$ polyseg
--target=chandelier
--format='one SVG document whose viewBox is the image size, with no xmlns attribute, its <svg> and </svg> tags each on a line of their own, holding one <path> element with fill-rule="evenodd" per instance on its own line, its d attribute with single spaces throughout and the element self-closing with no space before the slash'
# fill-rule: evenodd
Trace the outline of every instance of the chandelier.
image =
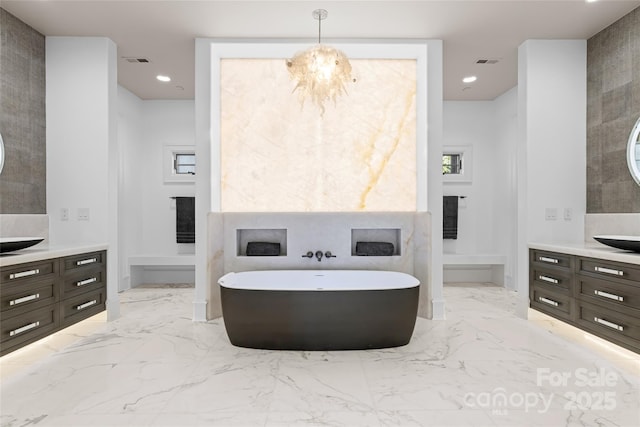
<svg viewBox="0 0 640 427">
<path fill-rule="evenodd" d="M 351 74 L 352 69 L 348 59 L 344 53 L 332 47 L 321 44 L 321 22 L 328 17 L 328 12 L 322 8 L 312 11 L 312 15 L 318 22 L 318 45 L 297 53 L 293 58 L 285 61 L 291 78 L 298 81 L 293 91 L 298 91 L 298 97 L 302 107 L 307 98 L 321 109 L 321 117 L 325 112 L 324 103 L 330 99 L 335 103 L 338 96 L 346 93 L 345 83 L 352 81 Z"/>
</svg>

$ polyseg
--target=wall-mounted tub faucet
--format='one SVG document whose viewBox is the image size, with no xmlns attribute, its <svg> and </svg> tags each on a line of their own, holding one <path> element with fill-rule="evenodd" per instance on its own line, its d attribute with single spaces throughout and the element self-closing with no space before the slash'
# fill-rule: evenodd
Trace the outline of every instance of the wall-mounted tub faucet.
<svg viewBox="0 0 640 427">
<path fill-rule="evenodd" d="M 305 254 L 302 255 L 303 258 L 307 258 L 311 259 L 315 256 L 319 262 L 321 261 L 323 257 L 328 258 L 335 258 L 336 256 L 337 255 L 333 255 L 331 251 L 327 251 L 323 253 L 321 250 L 317 250 L 315 253 L 311 251 L 309 251 Z"/>
</svg>

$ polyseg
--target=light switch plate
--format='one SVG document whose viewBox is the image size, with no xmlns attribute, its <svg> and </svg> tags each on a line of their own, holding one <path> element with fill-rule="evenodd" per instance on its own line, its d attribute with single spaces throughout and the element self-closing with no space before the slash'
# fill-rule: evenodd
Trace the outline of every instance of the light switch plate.
<svg viewBox="0 0 640 427">
<path fill-rule="evenodd" d="M 63 221 L 68 221 L 69 219 L 69 208 L 61 208 L 60 211 L 60 220 Z"/>
<path fill-rule="evenodd" d="M 549 221 L 553 221 L 557 220 L 557 208 L 546 208 L 545 211 L 545 220 Z"/>
<path fill-rule="evenodd" d="M 570 208 L 564 208 L 564 220 L 567 221 L 571 221 L 572 219 L 572 209 Z"/>
<path fill-rule="evenodd" d="M 80 221 L 89 221 L 90 219 L 90 212 L 89 208 L 78 208 L 77 213 L 77 219 Z"/>
</svg>

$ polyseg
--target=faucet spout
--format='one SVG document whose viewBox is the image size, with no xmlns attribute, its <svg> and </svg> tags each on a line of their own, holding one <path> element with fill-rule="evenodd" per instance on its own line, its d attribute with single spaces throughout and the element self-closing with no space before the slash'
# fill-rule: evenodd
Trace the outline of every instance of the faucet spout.
<svg viewBox="0 0 640 427">
<path fill-rule="evenodd" d="M 319 262 L 320 262 L 323 256 L 324 255 L 322 251 L 318 250 L 319 251 L 316 251 L 315 255 L 318 261 Z"/>
</svg>

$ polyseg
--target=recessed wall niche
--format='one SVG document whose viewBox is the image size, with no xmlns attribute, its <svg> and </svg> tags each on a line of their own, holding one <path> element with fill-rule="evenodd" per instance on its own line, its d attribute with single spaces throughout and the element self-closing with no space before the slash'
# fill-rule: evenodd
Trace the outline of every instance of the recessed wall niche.
<svg viewBox="0 0 640 427">
<path fill-rule="evenodd" d="M 390 256 L 397 256 L 401 255 L 401 229 L 397 228 L 386 229 L 380 228 L 370 228 L 366 229 L 351 229 L 351 255 L 356 256 L 360 255 L 357 250 L 358 243 L 371 243 L 382 244 L 391 243 L 393 246 L 393 252 Z M 377 248 L 373 247 L 371 248 L 374 252 Z"/>
<path fill-rule="evenodd" d="M 416 99 L 417 63 L 415 59 L 351 59 L 355 81 L 346 87 L 348 94 L 325 104 L 326 112 L 321 116 L 319 108 L 307 101 L 304 105 L 299 104 L 294 82 L 290 80 L 284 59 L 220 59 L 220 91 L 221 209 L 225 212 L 313 212 L 416 211 Z"/>
<path fill-rule="evenodd" d="M 251 242 L 256 242 L 277 243 L 280 247 L 280 252 L 278 256 L 287 256 L 287 229 L 236 229 L 237 239 L 237 256 L 247 256 L 247 245 Z"/>
</svg>

